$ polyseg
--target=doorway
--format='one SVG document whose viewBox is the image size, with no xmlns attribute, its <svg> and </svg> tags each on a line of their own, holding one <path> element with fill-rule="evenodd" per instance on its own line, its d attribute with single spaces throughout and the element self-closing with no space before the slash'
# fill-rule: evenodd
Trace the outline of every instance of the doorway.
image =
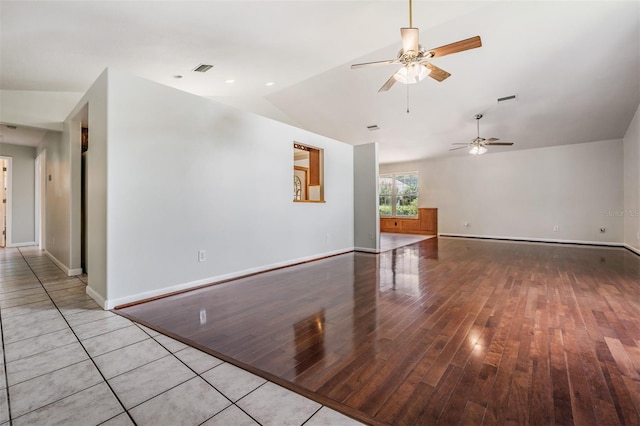
<svg viewBox="0 0 640 426">
<path fill-rule="evenodd" d="M 0 196 L 1 200 L 0 209 L 0 247 L 5 247 L 11 243 L 11 165 L 12 161 L 11 157 L 0 157 Z"/>
<path fill-rule="evenodd" d="M 8 210 L 7 206 L 9 194 L 9 160 L 0 157 L 0 166 L 2 169 L 2 177 L 0 177 L 0 187 L 2 202 L 2 207 L 0 207 L 0 232 L 2 232 L 2 236 L 0 238 L 0 247 L 7 247 L 7 222 Z"/>
<path fill-rule="evenodd" d="M 45 250 L 45 234 L 46 220 L 45 216 L 46 208 L 46 150 L 44 150 L 37 155 L 35 163 L 35 235 L 39 250 Z"/>
</svg>

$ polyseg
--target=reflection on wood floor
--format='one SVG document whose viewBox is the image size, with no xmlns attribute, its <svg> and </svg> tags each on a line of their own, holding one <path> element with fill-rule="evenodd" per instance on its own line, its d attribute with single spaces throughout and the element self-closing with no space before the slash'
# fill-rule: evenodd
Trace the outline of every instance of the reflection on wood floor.
<svg viewBox="0 0 640 426">
<path fill-rule="evenodd" d="M 128 315 L 238 363 L 367 422 L 398 425 L 447 424 L 640 424 L 640 257 L 624 249 L 441 238 L 434 238 L 380 254 L 352 253 L 246 278 L 123 309 Z"/>
<path fill-rule="evenodd" d="M 435 238 L 435 235 L 414 235 L 410 234 L 388 233 L 380 233 L 380 252 L 383 252 L 402 247 L 408 245 L 416 243 L 423 240 L 431 238 Z"/>
</svg>

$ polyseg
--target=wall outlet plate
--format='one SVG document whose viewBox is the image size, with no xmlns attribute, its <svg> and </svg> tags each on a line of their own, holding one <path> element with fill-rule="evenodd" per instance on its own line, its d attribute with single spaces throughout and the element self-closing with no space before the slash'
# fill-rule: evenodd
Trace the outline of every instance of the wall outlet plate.
<svg viewBox="0 0 640 426">
<path fill-rule="evenodd" d="M 198 253 L 198 261 L 201 262 L 206 261 L 206 251 L 204 250 L 199 250 Z"/>
</svg>

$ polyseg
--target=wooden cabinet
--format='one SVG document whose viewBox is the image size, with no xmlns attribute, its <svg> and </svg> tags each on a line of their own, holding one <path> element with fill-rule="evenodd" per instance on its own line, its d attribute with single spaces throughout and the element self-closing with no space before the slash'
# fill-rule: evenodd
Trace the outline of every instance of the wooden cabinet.
<svg viewBox="0 0 640 426">
<path fill-rule="evenodd" d="M 388 218 L 388 217 L 380 219 L 380 231 L 385 232 L 417 234 L 437 235 L 437 208 L 418 208 L 418 218 L 400 218 L 396 217 Z"/>
</svg>

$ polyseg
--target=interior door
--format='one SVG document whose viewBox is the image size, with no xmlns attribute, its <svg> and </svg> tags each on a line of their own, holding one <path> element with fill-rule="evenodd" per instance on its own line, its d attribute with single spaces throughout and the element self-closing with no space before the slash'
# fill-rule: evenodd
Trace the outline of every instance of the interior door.
<svg viewBox="0 0 640 426">
<path fill-rule="evenodd" d="M 0 229 L 1 233 L 0 242 L 0 247 L 6 247 L 6 226 L 7 204 L 7 195 L 8 191 L 7 186 L 7 161 L 3 159 L 0 160 L 1 170 L 0 176 L 1 192 L 0 222 Z"/>
</svg>

